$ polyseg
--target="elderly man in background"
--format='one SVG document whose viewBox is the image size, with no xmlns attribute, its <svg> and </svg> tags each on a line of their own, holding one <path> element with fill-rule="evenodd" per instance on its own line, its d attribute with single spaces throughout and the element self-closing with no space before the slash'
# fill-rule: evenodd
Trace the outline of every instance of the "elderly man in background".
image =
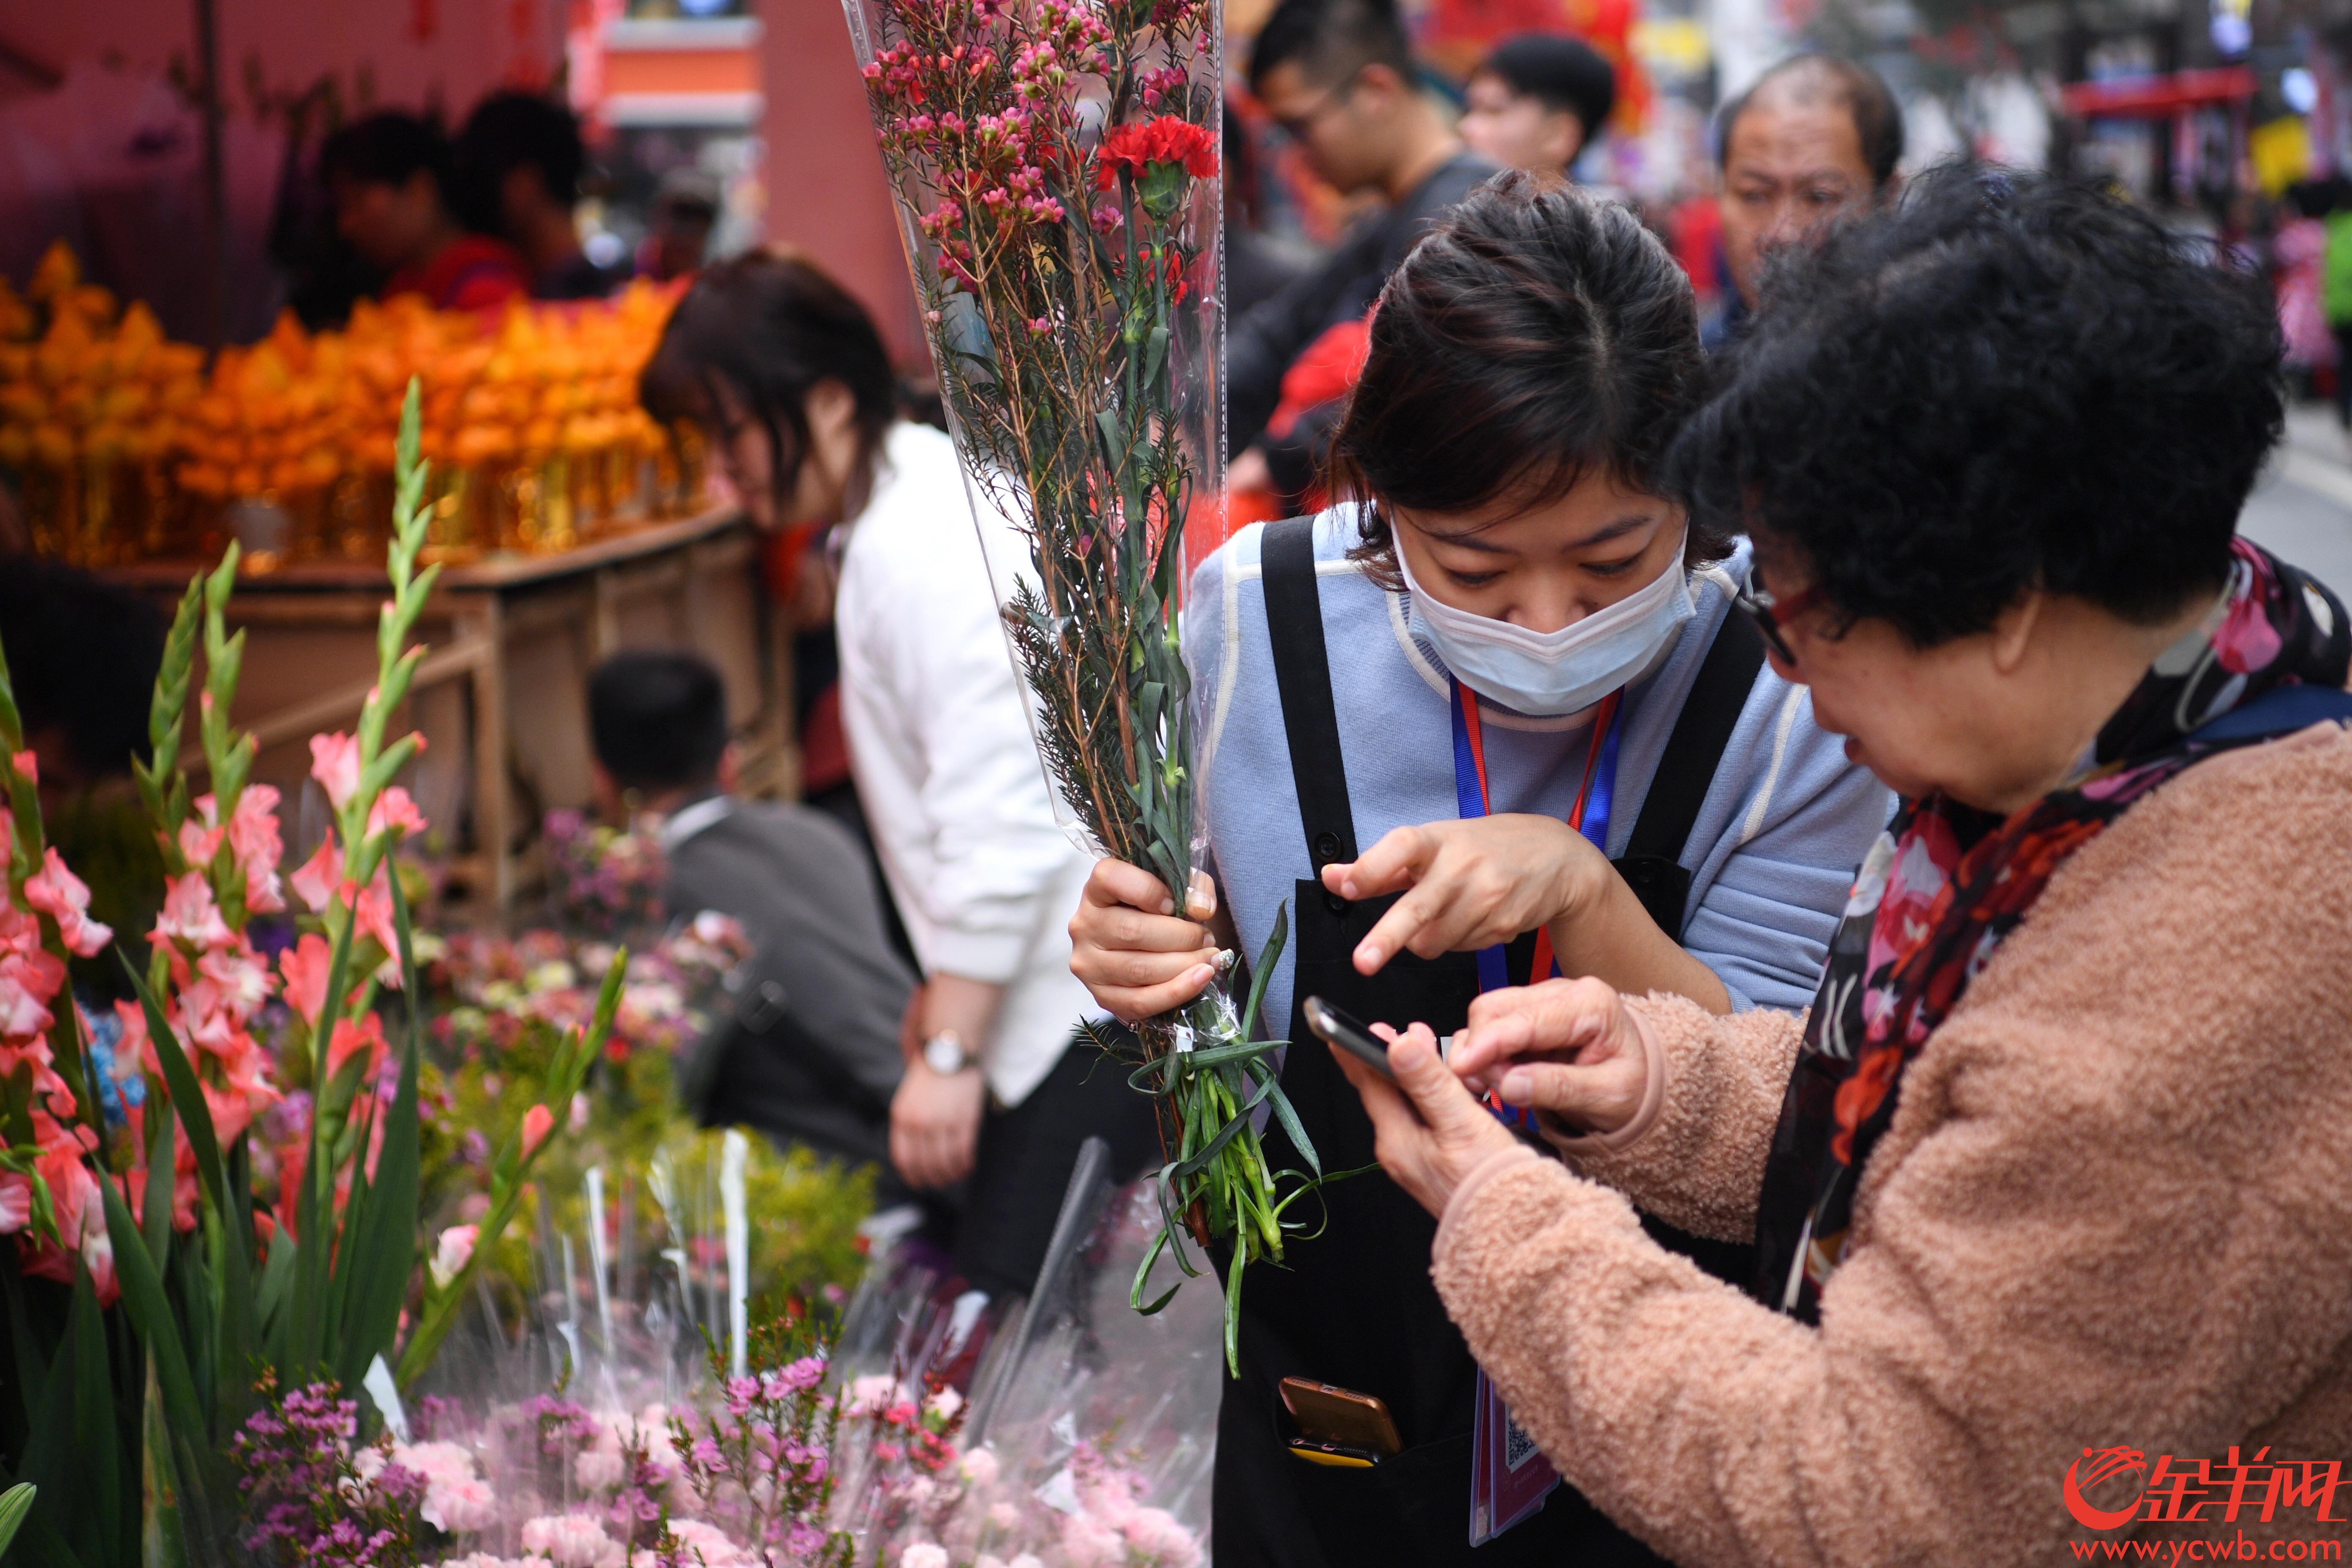
<svg viewBox="0 0 2352 1568">
<path fill-rule="evenodd" d="M 1864 64 L 1822 54 L 1801 54 L 1774 66 L 1725 109 L 1719 121 L 1720 212 L 1724 250 L 1734 289 L 1704 336 L 1710 353 L 1738 340 L 1758 304 L 1757 288 L 1764 257 L 1772 249 L 1811 234 L 1825 223 L 1869 209 L 1892 195 L 1905 142 L 1901 107 L 1885 80 Z"/>
</svg>

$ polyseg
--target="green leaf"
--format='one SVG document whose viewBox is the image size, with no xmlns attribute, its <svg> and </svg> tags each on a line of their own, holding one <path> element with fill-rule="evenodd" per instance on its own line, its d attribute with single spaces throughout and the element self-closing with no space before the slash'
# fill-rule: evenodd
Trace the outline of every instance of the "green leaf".
<svg viewBox="0 0 2352 1568">
<path fill-rule="evenodd" d="M 167 1268 L 172 1234 L 175 1179 L 174 1116 L 155 1117 L 156 1126 L 149 1155 L 149 1176 L 143 1204 L 145 1214 L 144 1233 L 149 1253 Z"/>
<path fill-rule="evenodd" d="M 123 1521 L 114 1393 L 108 1360 L 105 1328 L 89 1275 L 77 1257 L 70 1318 L 70 1348 L 60 1359 L 60 1364 L 70 1364 L 73 1393 L 73 1484 L 75 1527 L 69 1536 L 79 1553 L 93 1562 L 104 1562 L 110 1554 L 106 1548 Z M 110 1197 L 114 1195 L 113 1183 L 101 1180 L 100 1186 Z"/>
<path fill-rule="evenodd" d="M 154 1360 L 167 1410 L 176 1429 L 200 1435 L 205 1428 L 183 1344 L 160 1278 L 138 1228 L 111 1182 L 100 1183 L 123 1305 Z"/>
<path fill-rule="evenodd" d="M 1276 914 L 1266 942 L 1262 947 L 1252 978 L 1252 984 L 1241 1021 L 1241 1036 L 1245 1040 L 1252 1038 L 1265 993 L 1286 944 L 1288 931 L 1287 900 L 1278 902 Z"/>
<path fill-rule="evenodd" d="M 28 1483 L 19 1483 L 0 1495 L 0 1556 L 4 1556 L 29 1513 L 37 1489 Z"/>
<path fill-rule="evenodd" d="M 154 1364 L 150 1358 L 142 1417 L 144 1438 L 142 1446 L 142 1568 L 188 1568 L 186 1526 L 181 1507 L 181 1491 L 168 1424 L 163 1414 Z"/>
<path fill-rule="evenodd" d="M 413 1037 L 404 1048 L 398 1089 L 385 1121 L 377 1170 L 368 1194 L 367 1207 L 355 1226 L 347 1220 L 340 1266 L 349 1271 L 342 1302 L 343 1323 L 336 1364 L 338 1379 L 345 1388 L 357 1388 L 374 1355 L 390 1352 L 417 1250 L 418 1197 L 420 1182 L 417 1094 L 418 1056 Z"/>
<path fill-rule="evenodd" d="M 163 1068 L 175 1114 L 187 1130 L 199 1173 L 215 1204 L 226 1205 L 226 1192 L 216 1134 L 195 1074 L 166 1017 L 145 982 L 125 954 L 119 954 L 141 1003 L 151 1039 Z"/>
<path fill-rule="evenodd" d="M 1281 1089 L 1277 1079 L 1269 1076 L 1266 1086 L 1273 1115 L 1318 1180 L 1321 1177 L 1319 1159 L 1312 1142 L 1286 1096 Z"/>
</svg>

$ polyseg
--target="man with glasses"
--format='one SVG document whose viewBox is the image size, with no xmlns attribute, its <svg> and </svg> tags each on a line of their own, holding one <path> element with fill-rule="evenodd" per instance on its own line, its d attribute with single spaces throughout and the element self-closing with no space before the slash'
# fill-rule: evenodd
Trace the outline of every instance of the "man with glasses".
<svg viewBox="0 0 2352 1568">
<path fill-rule="evenodd" d="M 1284 374 L 1327 331 L 1360 321 L 1390 275 L 1431 220 L 1497 169 L 1467 151 L 1439 108 L 1418 88 L 1413 59 L 1392 0 L 1281 0 L 1258 35 L 1248 64 L 1251 90 L 1320 175 L 1345 195 L 1375 190 L 1389 205 L 1354 227 L 1324 262 L 1231 324 L 1228 345 L 1228 437 L 1234 489 L 1266 488 L 1290 498 L 1306 491 L 1337 416 L 1337 403 L 1308 410 L 1271 437 L 1265 428 L 1282 402 Z"/>
</svg>

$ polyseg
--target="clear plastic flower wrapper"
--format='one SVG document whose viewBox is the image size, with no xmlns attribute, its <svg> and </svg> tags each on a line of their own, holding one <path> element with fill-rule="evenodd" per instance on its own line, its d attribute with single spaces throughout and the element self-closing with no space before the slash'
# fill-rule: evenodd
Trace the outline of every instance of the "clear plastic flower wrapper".
<svg viewBox="0 0 2352 1568">
<path fill-rule="evenodd" d="M 1032 720 L 1058 797 L 1088 847 L 1153 871 L 1181 907 L 1202 862 L 1201 776 L 1176 612 L 1188 564 L 1213 543 L 1222 489 L 1219 138 L 1221 9 L 1216 0 L 845 0 L 941 386 L 1014 658 L 1033 690 Z M 1159 1098 L 1167 1163 L 1158 1182 L 1162 1229 L 1138 1268 L 1130 1300 L 1147 1312 L 1146 1283 L 1163 1250 L 1188 1274 L 1199 1273 L 1184 1240 L 1228 1248 L 1226 1342 L 1232 1362 L 1234 1307 L 1246 1264 L 1282 1258 L 1290 1207 L 1321 1176 L 1313 1150 L 1276 1083 L 1278 1042 L 1252 1042 L 1256 1002 L 1286 932 L 1279 921 L 1242 1005 L 1222 981 L 1193 1004 L 1144 1022 L 1133 1083 Z M 1257 1131 L 1270 1116 L 1287 1131 L 1309 1169 L 1269 1171 Z"/>
</svg>

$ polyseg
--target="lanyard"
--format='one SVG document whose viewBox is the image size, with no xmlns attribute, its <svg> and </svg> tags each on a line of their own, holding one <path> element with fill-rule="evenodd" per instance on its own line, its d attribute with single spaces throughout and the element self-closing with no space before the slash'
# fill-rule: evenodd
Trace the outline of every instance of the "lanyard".
<svg viewBox="0 0 2352 1568">
<path fill-rule="evenodd" d="M 1591 746 L 1569 823 L 1606 855 L 1623 706 L 1622 689 L 1604 698 L 1593 720 L 1595 741 Z M 1451 687 L 1451 710 L 1458 814 L 1465 819 L 1489 815 L 1489 796 L 1482 721 L 1476 700 L 1455 679 Z M 1506 946 L 1497 943 L 1478 951 L 1476 957 L 1481 994 L 1508 986 Z M 1551 977 L 1556 966 L 1548 929 L 1538 928 L 1528 984 L 1537 984 Z M 1527 1116 L 1490 1100 L 1490 1108 L 1507 1121 L 1524 1121 Z"/>
</svg>

